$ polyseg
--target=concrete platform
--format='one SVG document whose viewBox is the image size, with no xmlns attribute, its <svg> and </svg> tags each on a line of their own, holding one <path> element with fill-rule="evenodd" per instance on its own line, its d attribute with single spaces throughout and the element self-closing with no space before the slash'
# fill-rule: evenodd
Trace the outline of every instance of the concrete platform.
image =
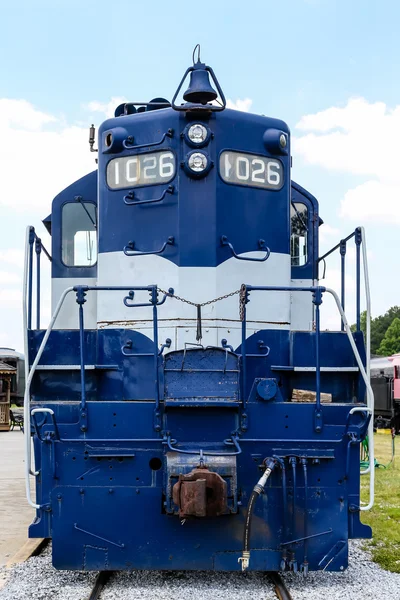
<svg viewBox="0 0 400 600">
<path fill-rule="evenodd" d="M 28 540 L 27 530 L 35 515 L 35 510 L 28 505 L 25 495 L 24 466 L 24 434 L 18 430 L 6 432 L 0 432 L 0 566 L 6 565 L 16 553 Z"/>
</svg>

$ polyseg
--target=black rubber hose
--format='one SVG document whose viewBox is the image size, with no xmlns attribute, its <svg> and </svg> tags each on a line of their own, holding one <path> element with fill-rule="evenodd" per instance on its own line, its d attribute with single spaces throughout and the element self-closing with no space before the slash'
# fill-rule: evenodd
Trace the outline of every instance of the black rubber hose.
<svg viewBox="0 0 400 600">
<path fill-rule="evenodd" d="M 248 504 L 246 516 L 245 521 L 244 532 L 243 545 L 243 549 L 245 552 L 249 551 L 249 547 L 251 528 L 252 515 L 253 513 L 255 503 L 257 499 L 260 494 L 260 491 L 254 489 L 252 493 Z"/>
<path fill-rule="evenodd" d="M 255 485 L 249 500 L 245 520 L 244 532 L 243 545 L 243 552 L 249 552 L 249 546 L 251 525 L 252 517 L 254 509 L 255 502 L 260 494 L 264 492 L 264 487 L 270 475 L 276 464 L 276 459 L 266 458 L 263 462 L 266 468 L 264 473 L 256 485 Z"/>
</svg>

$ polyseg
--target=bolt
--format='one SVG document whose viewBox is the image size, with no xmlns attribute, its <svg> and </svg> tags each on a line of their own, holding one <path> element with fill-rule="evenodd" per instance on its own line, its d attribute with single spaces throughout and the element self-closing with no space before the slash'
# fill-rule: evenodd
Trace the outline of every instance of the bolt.
<svg viewBox="0 0 400 600">
<path fill-rule="evenodd" d="M 136 494 L 140 494 L 140 490 L 138 489 L 136 489 Z"/>
<path fill-rule="evenodd" d="M 80 494 L 84 494 L 85 492 L 83 488 L 82 488 L 79 490 Z"/>
<path fill-rule="evenodd" d="M 80 428 L 82 432 L 83 432 L 87 431 L 87 427 L 86 425 L 82 425 Z"/>
<path fill-rule="evenodd" d="M 109 494 L 113 494 L 114 492 L 114 491 L 111 487 L 109 490 Z"/>
<path fill-rule="evenodd" d="M 58 500 L 61 500 L 62 499 L 62 495 L 60 494 L 58 494 L 57 497 Z"/>
</svg>

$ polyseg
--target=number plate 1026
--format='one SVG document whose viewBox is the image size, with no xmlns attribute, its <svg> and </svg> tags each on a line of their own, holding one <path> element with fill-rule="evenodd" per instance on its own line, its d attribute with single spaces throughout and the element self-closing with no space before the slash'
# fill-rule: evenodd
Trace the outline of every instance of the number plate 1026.
<svg viewBox="0 0 400 600">
<path fill-rule="evenodd" d="M 273 190 L 279 190 L 283 187 L 284 181 L 283 165 L 281 161 L 260 155 L 251 154 L 231 151 L 224 151 L 220 154 L 219 167 L 221 176 L 224 181 L 232 184 L 256 187 Z"/>
</svg>

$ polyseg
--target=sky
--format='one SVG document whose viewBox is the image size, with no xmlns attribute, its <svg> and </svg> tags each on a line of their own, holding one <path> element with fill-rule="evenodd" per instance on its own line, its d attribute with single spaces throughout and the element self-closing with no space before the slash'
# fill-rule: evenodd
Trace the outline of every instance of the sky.
<svg viewBox="0 0 400 600">
<path fill-rule="evenodd" d="M 317 197 L 324 224 L 321 228 L 320 255 L 361 224 L 366 228 L 373 316 L 381 314 L 391 306 L 400 304 L 400 280 L 396 277 L 400 242 L 400 76 L 400 38 L 398 31 L 400 4 L 395 0 L 270 0 L 167 3 L 163 1 L 140 2 L 135 0 L 21 0 L 17 3 L 0 0 L 1 35 L 0 40 L 0 273 L 0 346 L 22 349 L 22 293 L 23 253 L 26 225 L 34 225 L 47 248 L 51 241 L 40 221 L 50 213 L 52 198 L 70 183 L 96 167 L 88 148 L 88 126 L 93 122 L 98 126 L 122 100 L 147 101 L 158 96 L 171 98 L 191 58 L 194 45 L 200 42 L 202 59 L 212 66 L 232 107 L 285 120 L 292 131 L 293 178 Z M 347 272 L 349 320 L 354 321 L 354 253 L 350 252 Z M 49 268 L 45 266 L 42 279 L 44 324 L 50 315 Z M 339 290 L 338 262 L 334 259 L 328 263 L 326 283 Z M 337 324 L 329 301 L 323 311 L 326 327 Z"/>
</svg>

